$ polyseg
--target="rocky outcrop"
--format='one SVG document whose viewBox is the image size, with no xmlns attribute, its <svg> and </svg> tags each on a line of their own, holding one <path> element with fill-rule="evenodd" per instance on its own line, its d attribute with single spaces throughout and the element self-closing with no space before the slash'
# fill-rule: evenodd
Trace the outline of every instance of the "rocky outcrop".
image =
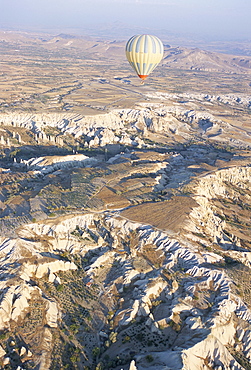
<svg viewBox="0 0 251 370">
<path fill-rule="evenodd" d="M 233 346 L 239 326 L 234 323 L 234 316 L 238 321 L 249 320 L 250 312 L 240 300 L 231 293 L 231 281 L 225 273 L 211 267 L 207 268 L 202 265 L 209 262 L 215 264 L 223 258 L 211 252 L 201 254 L 189 244 L 183 245 L 172 239 L 165 233 L 137 223 L 133 223 L 118 217 L 96 215 L 92 214 L 65 218 L 62 222 L 52 223 L 46 225 L 36 224 L 27 225 L 22 232 L 28 237 L 35 232 L 41 235 L 50 235 L 53 248 L 58 248 L 58 238 L 67 238 L 68 242 L 59 245 L 69 248 L 72 230 L 78 225 L 78 229 L 88 232 L 91 228 L 96 244 L 95 248 L 96 256 L 91 259 L 86 270 L 87 275 L 86 282 L 94 283 L 103 269 L 111 270 L 113 265 L 119 267 L 121 287 L 118 292 L 123 293 L 124 289 L 130 288 L 131 301 L 124 300 L 114 314 L 118 332 L 132 323 L 139 318 L 146 320 L 146 327 L 153 333 L 160 336 L 163 329 L 169 330 L 173 322 L 179 318 L 179 328 L 176 335 L 175 346 L 172 350 L 174 356 L 173 365 L 168 361 L 168 352 L 150 352 L 156 369 L 160 366 L 167 366 L 171 369 L 202 369 L 206 362 L 216 367 L 224 366 L 228 369 L 243 369 L 228 351 L 226 346 Z M 147 263 L 152 267 L 149 272 L 141 273 L 134 265 L 134 258 L 139 252 L 144 260 L 144 247 L 152 244 L 163 259 L 163 263 L 156 268 L 150 260 L 146 259 Z M 30 265 L 29 269 L 39 279 L 50 271 L 55 274 L 60 264 L 56 262 L 35 268 Z M 59 313 L 56 303 L 48 301 L 47 323 L 51 327 L 56 327 Z M 133 249 L 126 255 L 120 255 L 122 246 L 128 236 L 136 232 L 139 238 Z M 104 291 L 110 291 L 116 282 L 117 277 L 116 273 L 111 273 L 109 279 L 104 279 L 102 284 Z M 242 341 L 243 349 L 248 354 L 248 335 L 239 335 Z M 144 368 L 144 359 L 137 356 L 135 366 L 139 369 Z M 79 254 L 86 255 L 87 249 L 79 244 L 75 249 Z M 203 310 L 196 307 L 196 299 L 202 304 Z M 179 281 L 176 280 L 175 270 L 180 272 Z M 75 266 L 69 264 L 65 263 L 65 270 Z M 212 195 L 210 186 L 205 192 Z M 223 188 L 219 185 L 219 191 L 224 192 Z M 196 341 L 193 337 L 193 330 L 196 334 Z M 106 241 L 106 247 L 101 246 Z M 222 172 L 218 177 L 223 178 Z M 202 181 L 210 181 L 206 178 Z"/>
<path fill-rule="evenodd" d="M 191 221 L 187 228 L 189 231 L 199 232 L 203 229 L 206 233 L 211 235 L 214 239 L 217 242 L 223 238 L 223 229 L 226 227 L 224 219 L 215 214 L 214 210 L 210 203 L 211 199 L 220 197 L 226 199 L 232 199 L 233 195 L 228 185 L 229 184 L 235 185 L 244 190 L 249 188 L 249 184 L 251 172 L 251 166 L 235 166 L 233 167 L 219 170 L 201 177 L 196 183 L 194 189 L 195 194 L 193 197 L 199 205 L 199 207 L 194 208 L 190 214 Z M 238 240 L 235 241 L 238 245 Z"/>
<path fill-rule="evenodd" d="M 105 114 L 92 116 L 82 116 L 79 114 L 68 113 L 32 114 L 33 115 L 17 113 L 1 114 L 0 119 L 2 126 L 22 127 L 27 129 L 33 133 L 34 138 L 37 142 L 46 141 L 50 141 L 59 145 L 64 145 L 64 139 L 68 135 L 73 136 L 76 141 L 81 140 L 81 143 L 89 147 L 104 147 L 110 144 L 116 144 L 127 145 L 137 147 L 148 146 L 147 140 L 149 137 L 149 133 L 164 133 L 166 137 L 177 138 L 191 139 L 195 131 L 204 137 L 213 138 L 213 140 L 223 140 L 227 142 L 235 140 L 243 144 L 247 138 L 245 132 L 243 137 L 232 139 L 223 135 L 231 130 L 231 126 L 229 122 L 217 118 L 212 114 L 200 109 L 199 102 L 219 103 L 236 106 L 250 107 L 250 96 L 243 95 L 239 96 L 229 95 L 216 96 L 203 94 L 176 94 L 160 93 L 156 93 L 147 95 L 153 102 L 139 104 L 138 109 L 118 109 Z M 179 102 L 182 100 L 194 101 L 193 109 L 185 107 Z M 45 134 L 45 129 L 50 127 L 57 130 L 53 135 L 49 135 Z M 163 104 L 170 99 L 177 100 L 177 105 Z M 158 101 L 162 101 L 161 105 Z"/>
<path fill-rule="evenodd" d="M 189 214 L 181 242 L 171 237 L 168 233 L 140 223 L 132 222 L 114 213 L 89 213 L 74 215 L 65 215 L 59 218 L 25 225 L 18 229 L 18 239 L 3 239 L 0 246 L 1 266 L 8 266 L 9 262 L 19 261 L 14 278 L 9 270 L 1 284 L 2 296 L 0 307 L 1 313 L 0 328 L 7 330 L 11 323 L 24 319 L 33 295 L 37 294 L 43 303 L 44 321 L 49 331 L 64 321 L 62 306 L 46 292 L 44 283 L 60 295 L 62 277 L 64 273 L 84 271 L 80 279 L 85 289 L 101 289 L 95 292 L 97 304 L 104 309 L 103 297 L 108 297 L 113 320 L 110 324 L 124 347 L 123 333 L 127 334 L 128 330 L 143 322 L 148 335 L 156 341 L 165 338 L 168 351 L 160 346 L 157 353 L 150 344 L 148 350 L 153 370 L 167 366 L 171 369 L 201 369 L 208 364 L 215 368 L 223 366 L 228 369 L 242 369 L 228 348 L 239 348 L 243 356 L 250 358 L 250 335 L 251 314 L 248 308 L 241 299 L 233 294 L 230 277 L 219 266 L 224 260 L 222 255 L 198 247 L 196 234 L 208 232 L 217 243 L 223 232 L 224 220 L 215 214 L 211 201 L 218 197 L 232 198 L 226 183 L 231 183 L 245 190 L 249 187 L 250 166 L 233 166 L 202 175 L 189 184 L 195 194 L 196 205 Z M 167 180 L 166 166 L 176 161 L 178 166 L 184 162 L 184 156 L 173 154 L 169 162 L 153 164 L 155 173 L 158 166 L 157 188 L 165 189 Z M 250 266 L 248 251 L 235 250 L 235 258 Z M 135 355 L 135 363 L 131 364 L 139 369 L 144 368 L 148 363 L 145 355 Z M 110 336 L 109 327 L 104 326 L 102 332 L 107 331 L 106 336 L 99 336 L 101 343 Z M 80 299 L 77 295 L 73 301 L 74 305 Z M 47 351 L 44 360 L 48 362 L 49 354 Z M 72 324 L 66 324 L 65 331 Z M 108 340 L 113 352 L 112 342 Z"/>
<path fill-rule="evenodd" d="M 27 284 L 21 283 L 21 285 L 11 286 L 12 287 L 7 287 L 3 285 L 3 291 L 1 296 L 0 309 L 0 330 L 4 330 L 4 329 L 9 327 L 11 320 L 16 321 L 21 317 L 20 316 L 24 314 L 25 309 L 29 308 L 29 300 L 31 299 L 31 295 L 35 292 L 39 291 L 37 287 L 33 287 Z"/>
<path fill-rule="evenodd" d="M 184 365 L 183 369 L 184 368 L 191 370 L 195 369 L 201 370 L 205 368 L 205 366 L 220 370 L 220 369 L 235 370 L 240 370 L 244 369 L 225 348 L 222 342 L 212 335 L 209 335 L 204 341 L 200 342 L 189 349 L 185 350 L 182 355 Z"/>
<path fill-rule="evenodd" d="M 56 272 L 61 271 L 75 270 L 78 268 L 77 267 L 73 262 L 58 260 L 51 262 L 45 262 L 38 265 L 26 264 L 24 266 L 23 273 L 19 276 L 27 279 L 27 276 L 32 277 L 33 275 L 37 277 L 39 279 L 43 277 L 44 275 L 53 274 Z"/>
<path fill-rule="evenodd" d="M 148 98 L 152 98 L 164 100 L 174 99 L 186 101 L 186 100 L 193 101 L 206 101 L 212 103 L 221 103 L 232 106 L 240 106 L 249 107 L 251 103 L 251 100 L 249 95 L 240 94 L 240 95 L 235 94 L 223 95 L 198 94 L 188 93 L 177 94 L 173 94 L 161 92 L 155 92 L 154 94 L 152 93 L 147 94 Z"/>
<path fill-rule="evenodd" d="M 89 157 L 82 154 L 78 154 L 74 155 L 70 155 L 59 157 L 61 156 L 46 157 L 32 158 L 28 160 L 24 160 L 22 163 L 30 170 L 37 171 L 42 174 L 47 174 L 53 172 L 57 170 L 68 169 L 74 167 L 86 167 L 96 165 L 97 161 L 93 158 L 89 158 Z"/>
</svg>

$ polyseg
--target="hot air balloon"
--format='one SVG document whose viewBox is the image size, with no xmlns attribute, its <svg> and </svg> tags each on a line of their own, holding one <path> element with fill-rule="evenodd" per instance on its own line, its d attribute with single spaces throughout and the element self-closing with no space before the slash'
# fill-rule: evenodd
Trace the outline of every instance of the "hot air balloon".
<svg viewBox="0 0 251 370">
<path fill-rule="evenodd" d="M 135 35 L 129 39 L 126 45 L 126 56 L 129 62 L 136 72 L 140 78 L 144 81 L 148 75 L 152 72 L 159 63 L 163 57 L 164 48 L 162 42 L 158 37 L 150 35 Z"/>
</svg>

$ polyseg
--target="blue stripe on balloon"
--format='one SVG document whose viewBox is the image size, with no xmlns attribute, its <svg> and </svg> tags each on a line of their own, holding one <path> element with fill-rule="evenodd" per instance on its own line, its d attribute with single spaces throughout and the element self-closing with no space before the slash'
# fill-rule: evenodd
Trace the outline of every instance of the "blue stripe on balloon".
<svg viewBox="0 0 251 370">
<path fill-rule="evenodd" d="M 147 70 L 145 74 L 148 75 L 150 70 L 151 70 L 151 69 L 153 65 L 153 63 L 150 63 Z"/>
<path fill-rule="evenodd" d="M 148 35 L 145 35 L 144 46 L 144 52 L 147 53 L 149 52 L 149 39 Z"/>
<path fill-rule="evenodd" d="M 146 75 L 147 64 L 145 63 L 143 63 L 142 75 Z"/>
<path fill-rule="evenodd" d="M 136 52 L 140 52 L 141 41 L 142 41 L 141 37 L 139 37 L 136 43 L 136 47 L 135 50 Z"/>
<path fill-rule="evenodd" d="M 132 36 L 128 41 L 126 45 L 126 50 L 130 52 L 132 51 L 133 45 L 133 41 L 135 37 L 136 36 Z"/>
</svg>

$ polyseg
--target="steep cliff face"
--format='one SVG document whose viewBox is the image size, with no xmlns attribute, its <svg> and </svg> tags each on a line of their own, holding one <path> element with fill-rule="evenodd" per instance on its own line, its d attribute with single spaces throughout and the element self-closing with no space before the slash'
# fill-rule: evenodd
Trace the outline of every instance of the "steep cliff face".
<svg viewBox="0 0 251 370">
<path fill-rule="evenodd" d="M 250 196 L 249 194 L 251 169 L 249 165 L 243 166 L 234 166 L 229 168 L 218 170 L 206 175 L 195 181 L 194 185 L 190 184 L 190 186 L 194 186 L 193 191 L 193 197 L 199 205 L 199 207 L 194 208 L 190 215 L 192 221 L 187 228 L 196 233 L 204 233 L 210 242 L 220 243 L 226 250 L 238 248 L 250 248 L 249 243 L 249 233 L 244 231 L 248 224 L 244 222 L 249 218 Z M 243 231 L 242 235 L 235 230 L 238 225 Z M 230 211 L 231 206 L 237 208 L 236 211 Z M 238 213 L 238 208 L 243 213 Z M 236 225 L 234 225 L 234 216 Z M 239 214 L 239 220 L 237 215 Z"/>
<path fill-rule="evenodd" d="M 132 109 L 118 109 L 106 114 L 89 117 L 70 113 L 1 116 L 2 126 L 3 167 L 1 173 L 0 207 L 1 211 L 0 267 L 2 271 L 0 303 L 0 364 L 3 368 L 52 369 L 72 367 L 115 369 L 216 369 L 242 369 L 250 367 L 251 298 L 249 280 L 251 236 L 249 228 L 251 207 L 250 176 L 249 129 L 246 123 L 240 124 L 228 117 L 231 108 L 248 109 L 248 99 L 238 100 L 234 96 L 172 95 L 159 94 L 151 97 L 151 102 L 142 103 Z M 214 110 L 207 111 L 204 104 L 213 104 Z"/>
<path fill-rule="evenodd" d="M 88 147 L 103 147 L 108 144 L 118 144 L 138 147 L 147 146 L 147 140 L 152 139 L 151 134 L 164 134 L 166 142 L 193 139 L 195 135 L 211 140 L 245 146 L 249 143 L 248 130 L 239 124 L 239 138 L 233 136 L 236 123 L 229 119 L 228 111 L 233 107 L 245 109 L 250 107 L 250 97 L 246 95 L 228 95 L 218 96 L 198 94 L 184 94 L 176 95 L 161 93 L 147 94 L 152 102 L 138 104 L 137 108 L 131 109 L 119 109 L 113 110 L 108 113 L 91 116 L 85 116 L 73 113 L 25 114 L 20 113 L 0 114 L 0 122 L 3 127 L 10 127 L 14 134 L 9 136 L 8 132 L 2 133 L 0 144 L 12 146 L 17 138 L 20 144 L 25 143 L 29 140 L 40 143 L 52 143 L 61 146 L 66 145 L 68 136 L 73 137 L 76 143 L 80 142 Z M 212 113 L 207 111 L 201 104 L 221 105 L 225 107 L 222 115 L 215 109 Z M 29 130 L 30 136 L 14 131 L 18 128 Z"/>
<path fill-rule="evenodd" d="M 82 154 L 75 154 L 77 155 L 56 156 L 52 156 L 33 158 L 26 160 L 22 161 L 22 164 L 29 170 L 35 171 L 36 174 L 44 175 L 50 173 L 54 172 L 58 170 L 66 170 L 72 168 L 84 167 L 96 165 L 98 161 L 93 158 L 89 158 L 89 157 Z"/>
<path fill-rule="evenodd" d="M 5 270 L 5 280 L 1 283 L 2 294 L 0 306 L 1 312 L 1 331 L 8 329 L 8 338 L 22 336 L 25 346 L 32 354 L 32 358 L 43 369 L 50 368 L 53 363 L 53 356 L 59 351 L 69 351 L 69 342 L 78 343 L 79 351 L 77 355 L 83 367 L 91 363 L 95 347 L 102 347 L 104 352 L 99 354 L 99 360 L 106 366 L 115 366 L 118 357 L 122 367 L 134 356 L 136 369 L 142 369 L 149 364 L 151 369 L 167 366 L 171 369 L 204 369 L 207 364 L 216 368 L 223 366 L 227 369 L 243 369 L 232 355 L 237 346 L 241 346 L 243 355 L 249 357 L 249 337 L 243 334 L 242 326 L 250 324 L 251 314 L 247 307 L 231 290 L 231 281 L 223 270 L 216 267 L 225 259 L 216 253 L 206 251 L 202 254 L 198 248 L 170 238 L 165 232 L 109 214 L 105 215 L 89 214 L 63 217 L 61 220 L 30 224 L 19 229 L 19 238 L 15 240 L 2 240 L 1 245 L 2 258 L 0 263 Z M 37 315 L 31 323 L 32 329 L 28 337 L 27 328 L 28 318 L 34 315 L 33 308 L 37 299 L 43 321 Z M 44 349 L 42 358 L 35 343 L 39 331 L 39 343 L 50 342 L 50 350 Z M 73 306 L 66 307 L 70 292 L 74 285 L 76 293 Z M 17 255 L 19 262 L 13 275 L 10 261 L 17 261 Z M 92 343 L 87 344 L 91 332 L 99 334 Z M 82 324 L 77 320 L 81 309 L 84 313 Z M 51 342 L 55 328 L 59 334 L 53 344 Z M 132 348 L 141 348 L 141 354 L 131 353 Z M 26 363 L 26 357 L 19 356 L 17 361 Z M 95 321 L 89 326 L 89 314 Z M 95 305 L 96 315 L 92 313 L 91 305 Z M 4 340 L 3 350 L 8 353 Z M 63 355 L 60 360 L 63 367 L 64 361 Z M 75 306 L 75 315 L 71 311 Z M 13 348 L 19 348 L 17 343 Z"/>
</svg>

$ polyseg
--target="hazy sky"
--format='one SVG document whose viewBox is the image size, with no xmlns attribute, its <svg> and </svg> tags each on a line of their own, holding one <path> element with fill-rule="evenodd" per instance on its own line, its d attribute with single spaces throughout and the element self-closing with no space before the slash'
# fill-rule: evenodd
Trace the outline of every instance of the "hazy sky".
<svg viewBox="0 0 251 370">
<path fill-rule="evenodd" d="M 139 27 L 148 29 L 164 29 L 175 34 L 189 35 L 214 39 L 251 39 L 251 0 L 137 0 L 0 0 L 0 28 L 11 29 L 25 28 L 50 29 L 60 29 L 64 32 L 71 28 L 77 28 L 84 29 L 90 27 L 99 27 L 103 24 L 106 25 L 121 22 L 129 27 Z"/>
</svg>

